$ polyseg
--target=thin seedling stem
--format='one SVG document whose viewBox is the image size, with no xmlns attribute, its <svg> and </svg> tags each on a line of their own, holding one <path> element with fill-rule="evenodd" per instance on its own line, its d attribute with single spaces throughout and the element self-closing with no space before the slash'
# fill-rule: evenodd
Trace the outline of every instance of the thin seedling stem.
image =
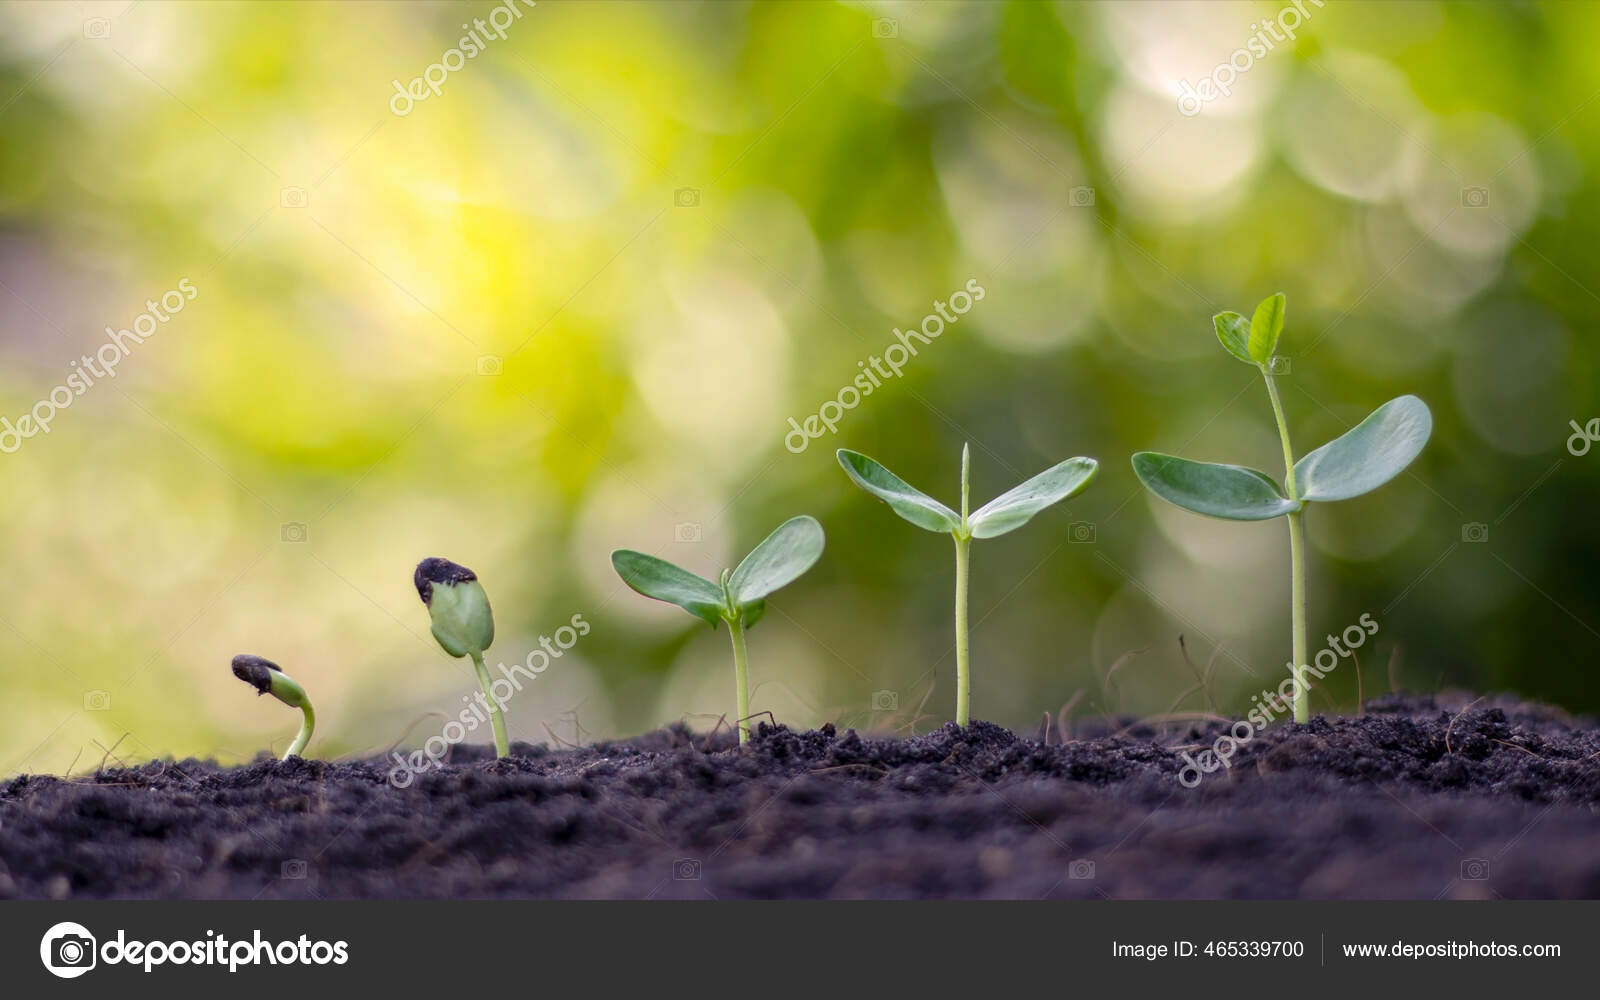
<svg viewBox="0 0 1600 1000">
<path fill-rule="evenodd" d="M 1306 678 L 1307 644 L 1305 562 L 1303 511 L 1297 510 L 1287 514 L 1290 539 L 1291 576 L 1292 669 L 1294 680 L 1293 717 L 1297 723 L 1309 722 L 1309 689 Z M 1261 364 L 1261 369 L 1273 410 L 1281 441 L 1285 465 L 1285 487 L 1289 500 L 1299 499 L 1294 470 L 1295 462 L 1283 408 L 1269 365 Z"/>
<path fill-rule="evenodd" d="M 479 683 L 488 704 L 494 736 L 497 757 L 505 758 L 510 756 L 508 737 L 501 704 L 493 694 L 491 681 L 481 653 L 474 651 L 471 656 Z"/>
<path fill-rule="evenodd" d="M 750 735 L 749 720 L 750 716 L 747 651 L 743 628 L 738 617 L 730 617 L 728 622 L 733 650 L 736 677 L 737 721 L 739 742 L 742 746 L 748 742 Z"/>
</svg>

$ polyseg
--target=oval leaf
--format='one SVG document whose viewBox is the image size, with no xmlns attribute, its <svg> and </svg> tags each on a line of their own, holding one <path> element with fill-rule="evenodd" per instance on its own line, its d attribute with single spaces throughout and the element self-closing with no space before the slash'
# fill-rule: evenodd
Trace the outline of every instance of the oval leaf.
<svg viewBox="0 0 1600 1000">
<path fill-rule="evenodd" d="M 1250 322 L 1236 312 L 1222 312 L 1213 317 L 1215 331 L 1224 348 L 1241 361 L 1254 365 L 1255 363 L 1249 352 Z"/>
<path fill-rule="evenodd" d="M 968 518 L 968 524 L 973 538 L 997 537 L 1020 527 L 1045 508 L 1082 491 L 1095 477 L 1098 465 L 1094 458 L 1074 457 L 1046 470 L 986 504 Z"/>
<path fill-rule="evenodd" d="M 1284 294 L 1280 292 L 1270 297 L 1259 304 L 1250 323 L 1248 338 L 1248 354 L 1253 361 L 1259 364 L 1266 364 L 1272 356 L 1284 324 L 1286 301 Z"/>
<path fill-rule="evenodd" d="M 766 538 L 742 561 L 729 578 L 728 589 L 734 603 L 742 607 L 759 600 L 796 579 L 816 562 L 824 549 L 824 533 L 819 523 L 810 516 L 798 516 L 787 521 Z"/>
<path fill-rule="evenodd" d="M 887 503 L 902 518 L 924 529 L 936 532 L 954 532 L 960 528 L 961 517 L 948 507 L 912 487 L 870 457 L 841 448 L 837 453 L 838 460 L 848 475 L 858 486 Z"/>
<path fill-rule="evenodd" d="M 716 584 L 669 562 L 647 554 L 631 550 L 618 550 L 612 553 L 613 566 L 626 584 L 640 594 L 664 602 L 674 604 L 715 626 L 721 620 L 724 609 L 722 592 Z"/>
<path fill-rule="evenodd" d="M 1383 485 L 1403 471 L 1419 454 L 1431 434 L 1432 416 L 1426 404 L 1414 395 L 1405 395 L 1385 403 L 1350 431 L 1304 456 L 1295 466 L 1295 485 L 1302 499 L 1310 501 L 1335 501 L 1362 495 Z"/>
<path fill-rule="evenodd" d="M 1140 452 L 1132 457 L 1134 471 L 1143 484 L 1158 496 L 1184 509 L 1218 518 L 1247 521 L 1268 519 L 1300 510 L 1303 504 L 1282 496 L 1276 484 L 1265 473 L 1239 466 L 1198 462 L 1154 452 Z"/>
</svg>

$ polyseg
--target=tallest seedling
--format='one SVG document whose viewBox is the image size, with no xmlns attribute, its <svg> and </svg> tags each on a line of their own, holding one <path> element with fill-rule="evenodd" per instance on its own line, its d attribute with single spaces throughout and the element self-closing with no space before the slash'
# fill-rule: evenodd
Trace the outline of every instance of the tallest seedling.
<svg viewBox="0 0 1600 1000">
<path fill-rule="evenodd" d="M 1136 475 L 1153 493 L 1184 509 L 1218 518 L 1247 521 L 1287 516 L 1290 538 L 1293 707 L 1295 722 L 1309 722 L 1309 687 L 1305 676 L 1307 668 L 1304 512 L 1307 503 L 1349 499 L 1375 490 L 1402 472 L 1419 454 L 1431 434 L 1432 420 L 1428 407 L 1415 396 L 1405 395 L 1385 403 L 1352 430 L 1295 461 L 1272 366 L 1273 354 L 1284 324 L 1285 296 L 1281 292 L 1261 302 L 1250 319 L 1227 311 L 1214 316 L 1215 331 L 1224 348 L 1240 361 L 1255 366 L 1264 378 L 1282 445 L 1286 473 L 1282 490 L 1267 474 L 1246 467 L 1198 462 L 1155 452 L 1139 452 L 1131 458 Z"/>
<path fill-rule="evenodd" d="M 965 445 L 962 452 L 960 514 L 914 488 L 871 458 L 852 451 L 840 449 L 836 455 L 847 475 L 861 488 L 889 505 L 900 517 L 925 530 L 952 535 L 955 545 L 955 626 L 957 665 L 957 724 L 964 727 L 970 722 L 970 673 L 967 607 L 968 597 L 969 548 L 972 538 L 993 538 L 1021 527 L 1040 511 L 1083 490 L 1097 474 L 1096 460 L 1077 456 L 1053 466 L 969 514 L 969 450 Z"/>
</svg>

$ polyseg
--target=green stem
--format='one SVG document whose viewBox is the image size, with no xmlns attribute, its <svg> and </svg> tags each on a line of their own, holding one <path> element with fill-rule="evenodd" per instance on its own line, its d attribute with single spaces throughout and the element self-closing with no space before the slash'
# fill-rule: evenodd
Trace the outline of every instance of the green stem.
<svg viewBox="0 0 1600 1000">
<path fill-rule="evenodd" d="M 970 479 L 970 446 L 964 443 L 962 458 L 961 481 L 961 528 L 953 534 L 956 547 L 956 570 L 955 619 L 957 666 L 957 697 L 956 720 L 958 726 L 966 727 L 970 720 L 970 654 L 968 620 L 968 591 L 970 532 L 968 526 Z"/>
<path fill-rule="evenodd" d="M 471 655 L 479 683 L 489 706 L 497 757 L 505 758 L 510 756 L 509 745 L 502 707 L 492 692 L 492 684 L 481 654 L 473 651 Z"/>
<path fill-rule="evenodd" d="M 1293 716 L 1297 723 L 1309 722 L 1309 687 L 1306 681 L 1307 636 L 1306 627 L 1306 601 L 1303 511 L 1295 511 L 1287 515 L 1289 526 L 1291 558 L 1291 583 L 1292 673 L 1294 679 Z M 1262 364 L 1261 369 L 1266 385 L 1280 436 L 1285 464 L 1285 488 L 1290 499 L 1299 499 L 1294 473 L 1294 459 L 1286 420 L 1279 395 L 1269 367 Z"/>
<path fill-rule="evenodd" d="M 964 443 L 962 459 L 961 484 L 961 508 L 962 530 L 966 531 L 969 508 L 969 485 L 970 449 L 968 445 Z"/>
<path fill-rule="evenodd" d="M 1299 511 L 1288 514 L 1291 560 L 1291 605 L 1293 669 L 1295 680 L 1293 703 L 1294 720 L 1298 723 L 1309 722 L 1309 688 L 1306 678 L 1307 659 L 1305 570 L 1303 514 Z"/>
<path fill-rule="evenodd" d="M 749 724 L 750 713 L 747 668 L 747 651 L 743 628 L 738 618 L 727 618 L 732 642 L 736 675 L 737 721 L 740 745 L 748 742 L 750 733 Z"/>
<path fill-rule="evenodd" d="M 955 534 L 956 558 L 955 623 L 957 666 L 957 696 L 956 721 L 959 726 L 966 727 L 970 720 L 970 690 L 971 686 L 968 621 L 968 587 L 970 538 Z"/>
<path fill-rule="evenodd" d="M 1285 416 L 1272 374 L 1267 366 L 1261 365 L 1261 369 L 1266 385 L 1280 436 L 1286 469 L 1285 486 L 1290 499 L 1297 499 L 1297 490 L 1294 475 L 1294 458 Z"/>
<path fill-rule="evenodd" d="M 315 713 L 308 699 L 302 699 L 301 707 L 303 715 L 302 725 L 296 737 L 286 751 L 282 759 L 286 761 L 291 757 L 300 755 L 308 744 L 313 732 L 315 724 Z"/>
</svg>

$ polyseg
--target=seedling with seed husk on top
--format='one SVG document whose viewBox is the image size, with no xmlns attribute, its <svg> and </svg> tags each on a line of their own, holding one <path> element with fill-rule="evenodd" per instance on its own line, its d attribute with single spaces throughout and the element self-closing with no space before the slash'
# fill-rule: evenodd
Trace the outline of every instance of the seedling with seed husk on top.
<svg viewBox="0 0 1600 1000">
<path fill-rule="evenodd" d="M 970 674 L 967 608 L 970 540 L 1001 536 L 1022 526 L 1043 509 L 1079 493 L 1093 480 L 1098 468 L 1096 460 L 1077 456 L 1051 467 L 969 514 L 969 448 L 964 444 L 961 469 L 961 513 L 920 492 L 868 456 L 841 448 L 836 456 L 849 477 L 864 490 L 888 504 L 900 517 L 925 530 L 952 535 L 956 551 L 955 624 L 957 664 L 957 724 L 964 727 L 970 722 Z"/>
<path fill-rule="evenodd" d="M 492 643 L 494 636 L 493 614 L 485 592 L 474 572 L 445 558 L 431 557 L 420 562 L 414 571 L 413 583 L 430 614 L 432 635 L 451 657 L 470 657 L 491 716 L 497 758 L 509 757 L 510 751 L 502 705 L 493 692 L 490 679 L 482 654 Z"/>
<path fill-rule="evenodd" d="M 1286 473 L 1282 490 L 1266 473 L 1240 466 L 1200 462 L 1154 452 L 1139 452 L 1132 457 L 1133 470 L 1144 485 L 1159 497 L 1192 512 L 1224 519 L 1248 521 L 1287 517 L 1290 538 L 1293 711 L 1295 722 L 1309 722 L 1309 688 L 1306 676 L 1307 665 L 1304 513 L 1307 503 L 1344 500 L 1371 492 L 1397 476 L 1417 457 L 1431 435 L 1432 419 L 1429 409 L 1417 396 L 1405 395 L 1386 402 L 1353 429 L 1295 461 L 1271 361 L 1284 324 L 1285 296 L 1280 292 L 1262 302 L 1248 321 L 1238 313 L 1224 312 L 1213 317 L 1215 331 L 1224 348 L 1240 361 L 1255 366 L 1264 378 L 1282 446 Z"/>
<path fill-rule="evenodd" d="M 315 716 L 312 706 L 303 688 L 271 661 L 250 654 L 241 654 L 232 658 L 231 667 L 234 675 L 254 687 L 259 695 L 270 694 L 288 706 L 301 709 L 302 727 L 282 757 L 284 761 L 303 752 L 313 733 Z"/>
<path fill-rule="evenodd" d="M 631 550 L 618 550 L 612 553 L 612 564 L 624 583 L 642 595 L 679 606 L 715 628 L 720 620 L 729 625 L 734 657 L 739 743 L 748 743 L 750 712 L 745 632 L 765 614 L 767 596 L 805 573 L 819 558 L 824 548 L 824 534 L 819 522 L 808 516 L 798 516 L 784 523 L 756 547 L 733 571 L 724 570 L 717 584 L 655 556 Z"/>
</svg>

